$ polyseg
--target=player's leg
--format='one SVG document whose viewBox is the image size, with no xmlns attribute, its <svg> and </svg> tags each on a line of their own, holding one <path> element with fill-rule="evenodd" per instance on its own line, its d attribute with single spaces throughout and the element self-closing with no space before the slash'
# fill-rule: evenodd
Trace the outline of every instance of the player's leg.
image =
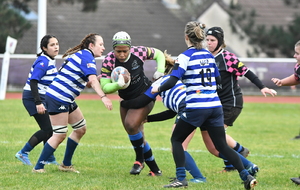
<svg viewBox="0 0 300 190">
<path fill-rule="evenodd" d="M 223 106 L 224 116 L 224 127 L 226 132 L 228 128 L 228 126 L 233 126 L 234 121 L 235 121 L 240 114 L 242 110 L 241 108 L 233 107 L 229 107 Z M 246 157 L 248 156 L 249 152 L 249 150 L 240 144 L 230 136 L 227 133 L 226 136 L 226 140 L 228 145 L 236 151 Z M 225 166 L 223 170 L 220 172 L 227 172 L 234 171 L 235 169 L 231 163 L 227 160 L 223 160 Z"/>
<path fill-rule="evenodd" d="M 202 183 L 206 182 L 206 179 L 202 174 L 200 170 L 196 164 L 196 163 L 193 158 L 189 153 L 187 150 L 188 148 L 188 146 L 196 131 L 195 129 L 184 141 L 182 144 L 183 148 L 184 148 L 185 158 L 185 167 L 188 172 L 193 176 L 193 179 L 190 179 L 190 182 L 197 183 Z"/>
<path fill-rule="evenodd" d="M 137 175 L 140 173 L 144 166 L 144 142 L 143 129 L 141 123 L 145 120 L 146 116 L 150 113 L 154 105 L 154 102 L 150 102 L 148 105 L 142 108 L 136 109 L 128 109 L 128 110 L 120 106 L 120 112 L 122 120 L 124 127 L 127 132 L 132 145 L 133 145 L 136 155 L 135 161 L 133 166 L 130 172 L 130 174 Z M 151 152 L 148 153 L 152 153 L 152 150 Z M 150 156 L 152 155 L 147 155 Z"/>
<path fill-rule="evenodd" d="M 32 116 L 35 118 L 35 119 L 40 128 L 40 130 L 36 132 L 32 135 L 28 141 L 20 151 L 16 154 L 16 158 L 17 158 L 21 161 L 26 165 L 32 165 L 30 162 L 28 155 L 29 154 L 31 150 L 33 150 L 36 145 L 43 141 L 47 141 L 52 135 L 52 128 L 48 112 L 44 113 L 46 114 L 36 114 Z"/>
<path fill-rule="evenodd" d="M 239 154 L 231 148 L 228 145 L 226 141 L 225 132 L 223 125 L 224 117 L 223 119 L 222 109 L 220 108 L 214 108 L 214 111 L 210 118 L 206 120 L 203 124 L 206 128 L 211 139 L 214 145 L 219 152 L 220 157 L 224 159 L 226 159 L 225 158 L 231 162 L 238 171 L 241 179 L 244 181 L 245 188 L 251 187 L 256 185 L 256 180 L 249 172 L 244 166 Z"/>
<path fill-rule="evenodd" d="M 185 157 L 184 150 L 182 144 L 187 137 L 197 128 L 192 125 L 181 119 L 179 119 L 173 132 L 171 137 L 172 149 L 173 158 L 175 163 L 176 169 L 176 178 L 173 182 L 168 185 L 163 186 L 166 188 L 173 187 L 187 187 L 188 185 L 186 180 Z"/>
<path fill-rule="evenodd" d="M 47 161 L 51 155 L 53 155 L 55 151 L 60 144 L 66 137 L 67 132 L 68 130 L 67 126 L 68 120 L 68 112 L 64 112 L 52 115 L 51 114 L 50 112 L 50 118 L 52 125 L 53 130 L 53 134 L 48 140 L 45 144 L 36 165 L 35 166 L 32 171 L 37 173 L 41 173 L 45 172 L 44 169 L 44 165 L 47 164 Z"/>
<path fill-rule="evenodd" d="M 34 172 L 41 173 L 45 172 L 44 167 L 45 164 L 47 164 L 47 161 L 52 154 L 53 156 L 53 154 L 57 148 L 66 137 L 68 131 L 67 124 L 68 126 L 69 104 L 63 105 L 60 102 L 56 101 L 49 97 L 46 97 L 47 107 L 50 117 L 50 119 L 53 131 L 53 134 L 44 145 L 42 152 L 35 166 L 32 171 Z M 61 109 L 59 108 L 63 107 L 66 109 Z"/>
<path fill-rule="evenodd" d="M 59 167 L 60 170 L 63 171 L 79 173 L 79 171 L 75 170 L 75 169 L 72 164 L 72 159 L 75 151 L 82 137 L 83 137 L 86 132 L 86 122 L 80 109 L 76 104 L 77 103 L 73 103 L 72 109 L 70 109 L 69 113 L 68 122 L 71 126 L 73 130 L 69 136 L 67 140 L 66 148 L 64 158 L 62 163 Z"/>
</svg>

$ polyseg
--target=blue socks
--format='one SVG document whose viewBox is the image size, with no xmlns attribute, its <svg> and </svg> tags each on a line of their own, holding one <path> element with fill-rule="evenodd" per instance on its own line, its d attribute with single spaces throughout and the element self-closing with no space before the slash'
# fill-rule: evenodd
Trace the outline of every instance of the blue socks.
<svg viewBox="0 0 300 190">
<path fill-rule="evenodd" d="M 136 161 L 140 161 L 138 162 L 143 163 L 144 161 L 144 143 L 143 136 L 142 132 L 140 132 L 134 135 L 128 135 L 132 145 L 136 154 Z"/>
<path fill-rule="evenodd" d="M 21 153 L 26 154 L 27 154 L 34 148 L 27 142 L 21 150 Z"/>
<path fill-rule="evenodd" d="M 194 178 L 198 179 L 199 178 L 204 178 L 205 180 L 205 178 L 200 171 L 191 155 L 186 151 L 184 151 L 185 155 L 185 168 L 193 177 Z"/>
<path fill-rule="evenodd" d="M 176 169 L 176 178 L 181 181 L 185 179 L 186 177 L 185 167 L 179 167 L 177 168 Z"/>
<path fill-rule="evenodd" d="M 63 164 L 66 166 L 70 166 L 72 165 L 71 161 L 76 148 L 78 144 L 78 143 L 73 140 L 69 137 L 68 138 L 67 142 L 66 151 L 64 157 Z"/>
<path fill-rule="evenodd" d="M 41 169 L 43 169 L 46 162 L 51 155 L 53 155 L 53 154 L 56 149 L 52 148 L 48 143 L 48 141 L 44 146 L 44 147 L 41 154 L 35 167 L 36 170 Z"/>
<path fill-rule="evenodd" d="M 246 168 L 251 165 L 252 165 L 252 163 L 240 154 L 238 153 L 237 153 L 241 160 L 244 167 Z M 225 160 L 227 159 L 220 153 L 219 152 L 219 157 Z"/>
</svg>

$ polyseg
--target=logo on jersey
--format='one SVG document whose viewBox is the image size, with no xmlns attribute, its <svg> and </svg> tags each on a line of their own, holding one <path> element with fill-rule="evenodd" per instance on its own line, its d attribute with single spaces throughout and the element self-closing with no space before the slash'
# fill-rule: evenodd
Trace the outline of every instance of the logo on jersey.
<svg viewBox="0 0 300 190">
<path fill-rule="evenodd" d="M 245 65 L 241 62 L 239 62 L 238 67 L 239 68 L 244 66 Z"/>
<path fill-rule="evenodd" d="M 139 66 L 136 60 L 134 60 L 132 64 L 132 70 L 135 70 L 139 68 Z"/>
<path fill-rule="evenodd" d="M 66 107 L 63 105 L 62 105 L 57 109 L 60 110 L 66 110 Z"/>
<path fill-rule="evenodd" d="M 44 67 L 44 63 L 40 63 L 41 66 Z"/>
<path fill-rule="evenodd" d="M 96 69 L 96 65 L 91 63 L 88 63 L 87 66 L 87 68 L 92 68 Z"/>
<path fill-rule="evenodd" d="M 202 59 L 201 61 L 200 59 L 200 65 L 202 66 L 210 64 L 209 63 L 208 59 Z"/>
</svg>

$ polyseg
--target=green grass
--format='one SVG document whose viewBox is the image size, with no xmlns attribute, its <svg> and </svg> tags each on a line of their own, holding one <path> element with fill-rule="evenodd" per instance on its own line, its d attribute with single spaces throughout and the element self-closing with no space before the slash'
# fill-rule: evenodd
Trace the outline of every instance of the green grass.
<svg viewBox="0 0 300 190">
<path fill-rule="evenodd" d="M 29 138 L 38 128 L 33 118 L 29 117 L 20 100 L 5 100 L 0 102 L 0 130 L 0 189 L 80 189 L 88 190 L 92 189 L 123 190 L 141 189 L 146 190 L 162 189 L 163 185 L 168 184 L 168 177 L 175 177 L 175 168 L 170 149 L 170 137 L 173 120 L 145 124 L 145 130 L 146 138 L 152 147 L 155 157 L 163 173 L 161 177 L 150 177 L 146 176 L 149 170 L 147 166 L 138 177 L 129 175 L 134 159 L 134 153 L 127 135 L 120 122 L 118 107 L 118 101 L 114 101 L 114 110 L 110 111 L 105 109 L 102 102 L 98 100 L 78 100 L 77 102 L 84 114 L 88 125 L 88 130 L 77 149 L 72 162 L 81 174 L 59 172 L 56 166 L 50 165 L 45 167 L 47 174 L 37 174 L 31 173 L 32 167 L 22 165 L 14 156 L 16 152 L 22 148 Z M 300 174 L 299 157 L 299 140 L 290 140 L 299 133 L 299 119 L 298 119 L 300 104 L 267 104 L 245 103 L 243 112 L 232 127 L 227 132 L 241 144 L 250 149 L 251 153 L 248 158 L 261 168 L 257 178 L 259 183 L 256 189 L 267 190 L 299 189 L 291 182 L 289 177 L 296 177 Z M 199 130 L 189 146 L 189 150 L 202 172 L 207 178 L 208 182 L 204 184 L 189 184 L 189 189 L 218 190 L 227 190 L 244 189 L 237 172 L 221 174 L 216 172 L 221 170 L 223 166 L 222 160 L 209 154 L 204 145 Z M 42 143 L 30 153 L 31 162 L 35 164 L 42 149 Z M 62 161 L 65 148 L 65 142 L 63 142 L 55 153 L 57 160 Z M 165 110 L 161 102 L 157 102 L 153 112 Z M 192 177 L 187 174 L 188 179 Z"/>
</svg>

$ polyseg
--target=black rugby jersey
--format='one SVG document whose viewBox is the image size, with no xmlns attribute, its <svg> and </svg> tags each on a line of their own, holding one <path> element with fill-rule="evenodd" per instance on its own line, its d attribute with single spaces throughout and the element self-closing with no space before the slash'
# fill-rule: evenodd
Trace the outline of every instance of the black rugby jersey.
<svg viewBox="0 0 300 190">
<path fill-rule="evenodd" d="M 221 77 L 221 79 L 222 89 L 218 89 L 218 94 L 220 99 L 223 106 L 224 107 L 238 107 L 242 108 L 243 106 L 243 99 L 241 89 L 238 83 L 238 77 L 243 75 L 247 72 L 248 68 L 241 62 L 239 60 L 234 54 L 226 50 L 222 49 L 215 57 L 216 63 L 218 67 Z"/>
</svg>

